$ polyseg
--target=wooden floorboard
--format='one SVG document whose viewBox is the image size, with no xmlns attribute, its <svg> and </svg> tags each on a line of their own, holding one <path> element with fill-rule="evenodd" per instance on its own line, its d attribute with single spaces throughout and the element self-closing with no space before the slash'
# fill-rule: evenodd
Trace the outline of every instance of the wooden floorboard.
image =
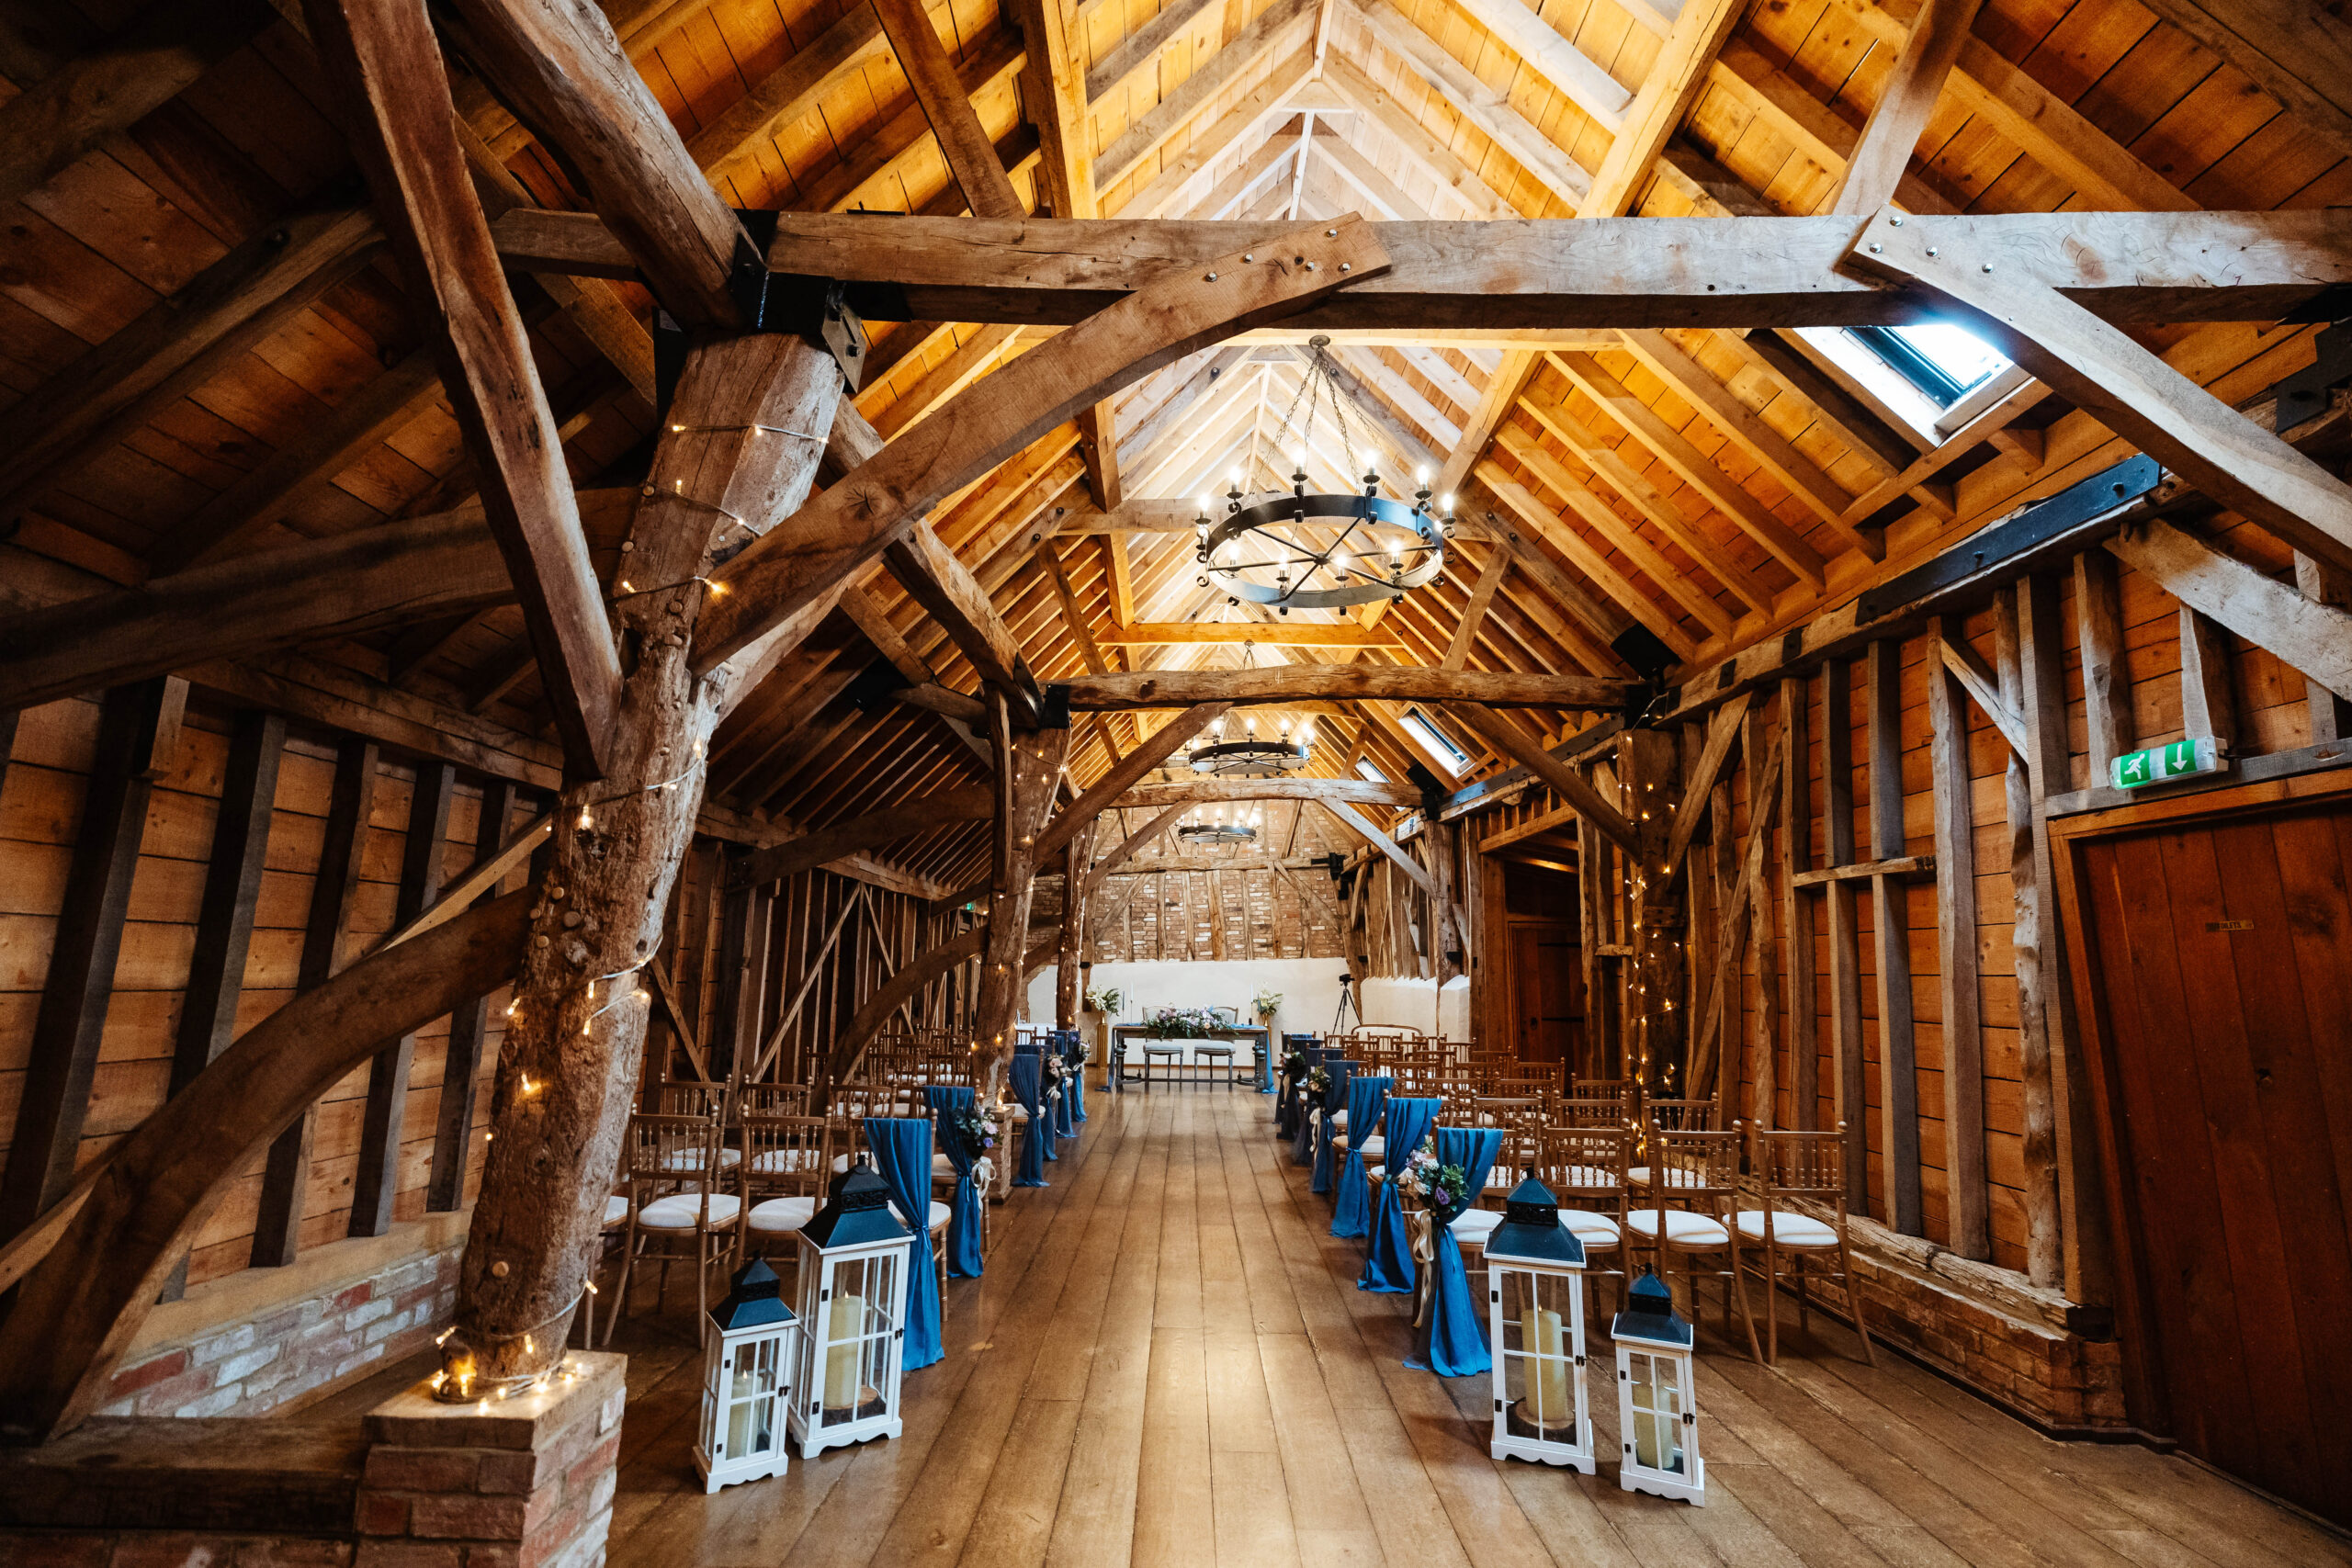
<svg viewBox="0 0 2352 1568">
<path fill-rule="evenodd" d="M 918 1563 L 980 1568 L 1889 1568 L 1976 1564 L 2041 1568 L 2352 1568 L 2345 1540 L 2195 1462 L 2132 1445 L 2058 1444 L 1883 1348 L 1873 1369 L 1843 1326 L 1818 1317 L 1804 1331 L 1782 1301 L 1782 1366 L 1761 1369 L 1721 1330 L 1710 1293 L 1699 1383 L 1711 1498 L 1704 1509 L 1622 1492 L 1610 1461 L 1594 1479 L 1487 1458 L 1484 1380 L 1443 1380 L 1402 1367 L 1409 1344 L 1407 1298 L 1358 1291 L 1363 1245 L 1329 1235 L 1330 1208 L 1271 1134 L 1267 1099 L 1207 1089 L 1091 1097 L 1091 1119 L 1038 1190 L 1020 1190 L 1001 1208 L 984 1279 L 949 1282 L 942 1362 L 907 1377 L 902 1438 L 830 1453 L 779 1478 L 703 1495 L 690 1457 L 700 1364 L 692 1332 L 692 1279 L 675 1270 L 665 1302 L 626 1320 L 615 1343 L 632 1357 L 610 1561 L 619 1568 L 895 1568 Z M 1606 1337 L 1593 1335 L 1595 1426 L 1604 1454 L 1617 1439 Z M 336 1416 L 366 1394 L 355 1389 L 318 1412 Z"/>
</svg>

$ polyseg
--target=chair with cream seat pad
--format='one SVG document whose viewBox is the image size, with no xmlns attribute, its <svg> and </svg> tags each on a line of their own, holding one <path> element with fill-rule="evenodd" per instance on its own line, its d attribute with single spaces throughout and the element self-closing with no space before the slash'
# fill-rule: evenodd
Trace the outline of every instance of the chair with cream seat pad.
<svg viewBox="0 0 2352 1568">
<path fill-rule="evenodd" d="M 715 1119 L 698 1114 L 645 1113 L 631 1117 L 627 1137 L 625 1174 L 631 1188 L 620 1285 L 606 1336 L 620 1316 L 639 1263 L 650 1248 L 661 1265 L 656 1295 L 657 1309 L 665 1292 L 670 1264 L 683 1259 L 685 1245 L 691 1241 L 697 1279 L 697 1336 L 707 1334 L 710 1269 L 729 1264 L 736 1252 L 736 1233 L 744 1206 L 741 1194 L 723 1190 L 728 1167 L 719 1159 L 719 1126 Z"/>
<path fill-rule="evenodd" d="M 1844 1172 L 1849 1130 L 1843 1122 L 1828 1132 L 1769 1132 L 1758 1127 L 1749 1133 L 1753 1196 L 1761 1200 L 1762 1208 L 1738 1210 L 1731 1216 L 1739 1238 L 1761 1262 L 1767 1307 L 1766 1357 L 1777 1364 L 1777 1288 L 1784 1273 L 1795 1280 L 1801 1328 L 1809 1328 L 1809 1283 L 1815 1276 L 1834 1276 L 1844 1295 L 1867 1362 L 1876 1365 L 1851 1262 Z M 1828 1220 L 1786 1206 L 1800 1201 L 1829 1214 Z M 1834 1258 L 1836 1267 L 1809 1269 L 1807 1263 L 1826 1264 Z"/>
<path fill-rule="evenodd" d="M 1736 1204 L 1740 1151 L 1747 1138 L 1744 1126 L 1723 1132 L 1678 1132 L 1653 1127 L 1647 1134 L 1654 1179 L 1650 1190 L 1626 1199 L 1629 1248 L 1645 1247 L 1655 1255 L 1658 1275 L 1671 1287 L 1670 1267 L 1679 1259 L 1690 1290 L 1690 1316 L 1695 1328 L 1700 1317 L 1697 1258 L 1712 1253 L 1724 1256 L 1722 1268 L 1706 1270 L 1725 1282 L 1723 1322 L 1728 1331 L 1732 1302 L 1736 1298 L 1746 1325 L 1753 1359 L 1763 1362 L 1740 1265 L 1739 1238 L 1730 1218 Z"/>
<path fill-rule="evenodd" d="M 1625 1171 L 1634 1135 L 1623 1127 L 1554 1126 L 1543 1130 L 1532 1166 L 1538 1179 L 1555 1195 L 1565 1223 L 1587 1247 L 1587 1279 L 1606 1277 L 1615 1280 L 1622 1296 L 1627 1272 L 1623 1241 L 1628 1197 Z"/>
</svg>

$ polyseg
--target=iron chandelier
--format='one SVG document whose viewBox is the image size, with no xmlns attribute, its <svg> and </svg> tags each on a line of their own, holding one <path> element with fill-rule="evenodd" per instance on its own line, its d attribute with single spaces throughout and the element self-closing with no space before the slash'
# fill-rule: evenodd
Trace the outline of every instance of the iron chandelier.
<svg viewBox="0 0 2352 1568">
<path fill-rule="evenodd" d="M 1190 819 L 1180 825 L 1176 831 L 1180 840 L 1188 845 L 1212 850 L 1255 841 L 1261 813 L 1254 812 L 1245 819 L 1238 811 L 1232 820 L 1227 821 L 1224 807 L 1216 807 L 1211 820 Z"/>
<path fill-rule="evenodd" d="M 1216 586 L 1233 604 L 1244 601 L 1274 607 L 1285 615 L 1291 608 L 1336 608 L 1399 598 L 1442 573 L 1453 523 L 1451 494 L 1432 504 L 1425 468 L 1410 503 L 1380 496 L 1381 475 L 1367 463 L 1359 493 L 1309 493 L 1306 456 L 1317 413 L 1327 396 L 1347 468 L 1355 468 L 1355 456 L 1328 335 L 1310 339 L 1309 369 L 1275 436 L 1279 449 L 1291 435 L 1303 400 L 1306 414 L 1290 443 L 1297 456 L 1291 494 L 1250 502 L 1239 474 L 1233 476 L 1219 522 L 1215 499 L 1204 496 L 1196 521 L 1199 586 Z M 1329 542 L 1318 548 L 1306 533 L 1310 521 L 1337 529 Z"/>
<path fill-rule="evenodd" d="M 1295 738 L 1291 722 L 1286 716 L 1280 721 L 1278 737 L 1270 740 L 1260 738 L 1254 715 L 1243 718 L 1244 739 L 1227 741 L 1223 718 L 1212 722 L 1206 739 L 1196 739 L 1186 759 L 1195 774 L 1221 778 L 1262 778 L 1284 775 L 1303 769 L 1311 759 L 1312 725 L 1300 725 Z"/>
</svg>

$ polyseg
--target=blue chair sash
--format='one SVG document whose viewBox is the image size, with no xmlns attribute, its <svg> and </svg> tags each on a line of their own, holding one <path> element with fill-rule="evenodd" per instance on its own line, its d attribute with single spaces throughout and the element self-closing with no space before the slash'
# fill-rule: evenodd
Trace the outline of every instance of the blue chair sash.
<svg viewBox="0 0 2352 1568">
<path fill-rule="evenodd" d="M 1451 1222 L 1470 1207 L 1484 1188 L 1500 1147 L 1501 1131 L 1494 1128 L 1438 1127 L 1433 1134 L 1433 1152 L 1441 1164 L 1459 1165 L 1464 1171 L 1467 1185 L 1461 1202 L 1443 1215 L 1433 1240 L 1434 1269 L 1428 1360 L 1408 1357 L 1406 1366 L 1435 1371 L 1443 1377 L 1486 1374 L 1492 1364 L 1479 1307 L 1470 1292 L 1463 1253 L 1450 1228 Z"/>
<path fill-rule="evenodd" d="M 1015 1099 L 1028 1113 L 1029 1120 L 1022 1125 L 1018 1165 L 1012 1185 L 1024 1187 L 1047 1187 L 1044 1173 L 1045 1147 L 1052 1141 L 1045 1130 L 1041 1100 L 1041 1066 L 1036 1053 L 1017 1051 L 1009 1065 L 1009 1080 Z"/>
<path fill-rule="evenodd" d="M 1358 1289 L 1382 1292 L 1409 1292 L 1414 1287 L 1417 1272 L 1401 1204 L 1392 1179 L 1384 1181 L 1375 1207 L 1367 1261 L 1358 1281 Z M 1442 1101 L 1434 1099 L 1391 1097 L 1387 1101 L 1385 1165 L 1392 1179 L 1426 1136 Z"/>
<path fill-rule="evenodd" d="M 1349 1147 L 1339 1175 L 1330 1234 L 1337 1237 L 1358 1238 L 1369 1235 L 1371 1213 L 1366 1166 L 1360 1148 L 1380 1119 L 1394 1080 L 1387 1077 L 1372 1077 L 1359 1075 L 1350 1079 L 1347 1110 Z"/>
<path fill-rule="evenodd" d="M 1076 1119 L 1073 1100 L 1076 1074 L 1066 1072 L 1056 1094 L 1055 1121 L 1057 1138 L 1076 1137 Z M 1049 1038 L 1049 1051 L 1068 1067 L 1069 1036 L 1057 1030 Z"/>
<path fill-rule="evenodd" d="M 931 1201 L 932 1125 L 927 1118 L 868 1118 L 865 1132 L 877 1168 L 915 1239 L 909 1257 L 902 1367 L 910 1371 L 944 1359 L 938 1280 L 932 1265 L 928 1228 Z"/>
<path fill-rule="evenodd" d="M 1083 1123 L 1088 1120 L 1084 1094 L 1085 1054 L 1080 1037 L 1077 1031 L 1065 1032 L 1066 1058 L 1071 1068 L 1069 1083 L 1071 1100 L 1072 1118 L 1075 1123 Z"/>
<path fill-rule="evenodd" d="M 1334 1057 L 1325 1063 L 1332 1080 L 1329 1091 L 1322 1100 L 1317 1118 L 1314 1162 L 1310 1188 L 1316 1194 L 1329 1194 L 1333 1190 L 1335 1149 L 1331 1141 L 1336 1131 L 1331 1120 L 1331 1112 L 1346 1105 L 1347 1085 L 1358 1062 Z"/>
<path fill-rule="evenodd" d="M 1309 1103 L 1303 1076 L 1294 1092 L 1292 1162 L 1295 1165 L 1309 1165 L 1313 1159 L 1316 1118 L 1313 1106 Z M 1309 1049 L 1305 1055 L 1308 1069 L 1324 1063 L 1328 1053 L 1320 1047 Z"/>
<path fill-rule="evenodd" d="M 949 1132 L 938 1140 L 956 1174 L 947 1240 L 947 1269 L 952 1278 L 976 1278 L 983 1274 L 982 1224 L 982 1198 L 974 1174 L 975 1157 L 964 1149 L 960 1139 Z M 925 1087 L 925 1099 L 941 1123 L 956 1111 L 972 1110 L 976 1103 L 975 1090 L 969 1086 L 934 1085 Z"/>
</svg>

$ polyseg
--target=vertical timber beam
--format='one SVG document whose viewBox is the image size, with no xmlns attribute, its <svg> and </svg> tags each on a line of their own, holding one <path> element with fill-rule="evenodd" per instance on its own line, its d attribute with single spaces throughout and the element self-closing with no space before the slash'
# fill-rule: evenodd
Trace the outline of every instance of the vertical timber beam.
<svg viewBox="0 0 2352 1568">
<path fill-rule="evenodd" d="M 98 740 L 41 998 L 36 1012 L 15 1131 L 0 1181 L 0 1237 L 15 1236 L 62 1197 L 74 1180 L 153 779 L 169 763 L 185 706 L 186 682 L 173 676 L 111 690 L 103 700 Z"/>
<path fill-rule="evenodd" d="M 427 1212 L 454 1212 L 463 1207 L 465 1173 L 469 1160 L 482 1050 L 487 1039 L 490 997 L 482 994 L 453 1011 L 447 1045 L 425 1201 Z M 517 789 L 511 781 L 492 779 L 483 784 L 476 837 L 477 862 L 494 854 L 503 842 Z M 494 887 L 481 895 L 483 900 L 496 896 Z"/>
<path fill-rule="evenodd" d="M 2114 758 L 2136 749 L 2131 693 L 2115 558 L 2103 548 L 2085 551 L 2075 558 L 2075 584 L 2089 754 L 2089 781 L 2095 785 L 2109 778 Z M 2311 558 L 2298 556 L 2299 565 Z"/>
<path fill-rule="evenodd" d="M 1927 669 L 1939 937 L 1947 1227 L 1947 1245 L 1962 1258 L 1990 1259 L 1991 1242 L 1984 1127 L 1984 1060 L 1973 831 L 1966 697 L 1960 682 L 1940 659 L 1930 659 Z M 1963 630 L 1956 618 L 1945 618 L 1930 628 L 1935 637 L 1958 643 Z"/>
<path fill-rule="evenodd" d="M 988 1054 L 992 1077 L 1011 1056 L 1025 979 L 1026 931 L 1042 839 L 1054 805 L 1069 731 L 1066 728 L 1016 731 L 1004 692 L 990 686 L 988 696 L 997 795 L 987 938 L 983 951 L 974 1031 L 980 1048 Z"/>
<path fill-rule="evenodd" d="M 2051 979 L 2043 935 L 2044 900 L 2037 875 L 2037 807 L 2040 792 L 2026 757 L 2011 751 L 2006 760 L 2005 794 L 2013 902 L 2013 962 L 2019 1015 L 2022 1143 L 2029 1278 L 2044 1286 L 2058 1285 L 2064 1271 L 2058 1171 L 2056 1097 L 2045 1020 Z M 2017 588 L 1997 591 L 1995 608 L 1997 674 L 2003 701 L 2020 714 L 2030 700 L 2024 668 Z"/>
<path fill-rule="evenodd" d="M 1088 879 L 1085 874 L 1091 861 L 1095 824 L 1090 823 L 1077 833 L 1064 848 L 1063 908 L 1056 987 L 1056 1029 L 1069 1030 L 1078 1028 L 1081 961 L 1083 956 Z"/>
<path fill-rule="evenodd" d="M 1787 934 L 1786 972 L 1787 1027 L 1792 1126 L 1802 1131 L 1818 1127 L 1817 982 L 1813 908 L 1795 884 L 1796 874 L 1809 868 L 1811 856 L 1810 750 L 1808 733 L 1810 689 L 1804 675 L 1782 678 L 1779 689 L 1783 773 L 1780 805 L 1783 919 Z"/>
<path fill-rule="evenodd" d="M 377 1054 L 370 1066 L 358 1163 L 355 1175 L 348 1234 L 357 1236 L 384 1235 L 392 1224 L 400 1181 L 402 1136 L 415 1043 L 413 1032 L 401 1035 Z M 437 898 L 445 873 L 447 830 L 457 782 L 453 764 L 424 761 L 417 769 L 403 851 L 403 866 L 396 899 L 395 926 L 405 925 Z"/>
<path fill-rule="evenodd" d="M 1686 1085 L 1689 1009 L 1665 1006 L 1686 996 L 1690 962 L 1685 941 L 1689 919 L 1687 883 L 1665 875 L 1665 861 L 1673 812 L 1663 804 L 1675 798 L 1680 772 L 1678 739 L 1672 731 L 1636 728 L 1619 739 L 1620 771 L 1626 786 L 1626 817 L 1634 840 L 1625 866 L 1634 914 L 1632 964 L 1634 1004 L 1628 1029 L 1638 1032 L 1632 1043 L 1634 1070 L 1646 1093 L 1655 1092 L 1670 1066 Z"/>
<path fill-rule="evenodd" d="M 1907 887 L 1901 878 L 1881 874 L 1871 879 L 1880 1050 L 1883 1175 L 1887 1224 L 1905 1235 L 1923 1235 L 1915 1031 L 1911 984 Z M 1902 803 L 1900 715 L 1901 643 L 1883 637 L 1870 644 L 1867 660 L 1870 806 L 1873 858 L 1886 860 L 1904 856 L 1905 846 Z"/>
<path fill-rule="evenodd" d="M 1833 1097 L 1836 1117 L 1848 1129 L 1845 1150 L 1847 1201 L 1853 1212 L 1868 1213 L 1868 1110 L 1862 1024 L 1857 894 L 1852 880 L 1840 877 L 1825 884 L 1830 947 L 1832 1048 L 1835 1075 Z M 1823 769 L 1826 859 L 1832 867 L 1854 864 L 1851 664 L 1835 657 L 1824 664 Z"/>
<path fill-rule="evenodd" d="M 349 737 L 341 743 L 298 973 L 298 988 L 306 991 L 323 984 L 339 971 L 342 934 L 359 885 L 361 860 L 379 782 L 378 750 L 374 743 Z M 280 1267 L 292 1263 L 298 1255 L 306 1204 L 316 1110 L 313 1106 L 273 1142 L 266 1157 L 250 1262 L 254 1267 Z"/>
<path fill-rule="evenodd" d="M 1756 886 L 1747 892 L 1751 932 L 1749 945 L 1754 956 L 1757 977 L 1756 1007 L 1750 1017 L 1750 1059 L 1754 1088 L 1749 1114 L 1757 1125 L 1768 1131 L 1778 1125 L 1778 1057 L 1773 1028 L 1780 1016 L 1781 986 L 1773 923 L 1781 903 L 1772 893 L 1769 849 Z M 1747 771 L 1751 835 L 1770 832 L 1774 805 L 1758 799 L 1765 760 L 1770 752 L 1766 718 L 1759 705 L 1751 706 L 1744 721 L 1743 754 Z"/>
<path fill-rule="evenodd" d="M 2305 677 L 2311 743 L 2314 745 L 2352 738 L 2352 705 L 2324 685 Z M 2352 575 L 2300 552 L 2295 553 L 2296 586 L 2306 599 L 2339 608 L 2352 608 Z M 2108 776 L 2103 767 L 2095 766 L 2089 782 L 2096 785 Z"/>
<path fill-rule="evenodd" d="M 239 714 L 231 742 L 177 1032 L 167 1098 L 183 1090 L 233 1039 L 286 735 L 284 717 L 260 709 Z M 184 1257 L 163 1293 L 163 1300 L 179 1299 L 185 1289 L 187 1261 Z"/>
</svg>

